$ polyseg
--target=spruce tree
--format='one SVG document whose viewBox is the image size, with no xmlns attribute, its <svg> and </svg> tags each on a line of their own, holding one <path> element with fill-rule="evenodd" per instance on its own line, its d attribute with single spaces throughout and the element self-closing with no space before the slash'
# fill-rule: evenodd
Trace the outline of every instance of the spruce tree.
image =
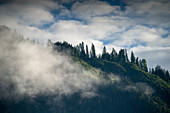
<svg viewBox="0 0 170 113">
<path fill-rule="evenodd" d="M 88 45 L 86 45 L 86 57 L 89 58 L 89 56 Z"/>
<path fill-rule="evenodd" d="M 124 49 L 121 49 L 119 52 L 117 60 L 117 62 L 122 62 L 120 63 L 125 62 L 125 58 Z"/>
<path fill-rule="evenodd" d="M 148 72 L 148 69 L 147 64 L 145 59 L 143 59 L 139 61 L 140 63 L 140 68 L 145 71 Z"/>
<path fill-rule="evenodd" d="M 125 62 L 129 62 L 128 55 L 127 56 L 127 51 L 128 50 L 124 49 L 125 58 Z"/>
<path fill-rule="evenodd" d="M 137 56 L 135 63 L 136 61 L 136 65 L 139 66 L 139 63 L 138 58 Z"/>
<path fill-rule="evenodd" d="M 131 53 L 131 63 L 135 63 L 135 57 L 133 51 Z"/>
<path fill-rule="evenodd" d="M 102 59 L 105 60 L 107 59 L 107 55 L 106 48 L 104 45 L 102 53 Z"/>
<path fill-rule="evenodd" d="M 84 43 L 85 42 L 83 42 L 79 44 L 80 48 L 80 57 L 84 58 L 85 56 Z"/>
<path fill-rule="evenodd" d="M 117 53 L 113 47 L 111 54 L 110 55 L 110 60 L 112 61 L 116 61 L 117 57 Z"/>
<path fill-rule="evenodd" d="M 166 78 L 167 83 L 170 79 L 170 75 L 168 69 L 165 74 Z"/>
<path fill-rule="evenodd" d="M 129 62 L 127 54 L 127 50 L 125 49 L 121 49 L 119 52 L 119 54 L 117 60 L 118 62 L 122 63 Z"/>
<path fill-rule="evenodd" d="M 96 56 L 95 47 L 93 43 L 92 44 L 90 54 L 91 58 L 96 58 Z"/>
</svg>

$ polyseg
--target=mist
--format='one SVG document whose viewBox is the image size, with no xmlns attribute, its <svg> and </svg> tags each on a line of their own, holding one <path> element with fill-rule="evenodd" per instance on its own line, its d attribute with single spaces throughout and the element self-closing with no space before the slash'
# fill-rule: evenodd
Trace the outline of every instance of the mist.
<svg viewBox="0 0 170 113">
<path fill-rule="evenodd" d="M 118 88 L 121 90 L 131 92 L 140 92 L 146 95 L 151 95 L 155 92 L 153 88 L 151 87 L 146 83 L 140 82 L 136 82 L 136 83 L 129 85 L 119 84 Z"/>
<path fill-rule="evenodd" d="M 29 96 L 34 97 L 39 94 L 48 95 L 56 94 L 57 95 L 70 95 L 76 92 L 80 92 L 83 97 L 91 97 L 96 95 L 95 91 L 96 91 L 98 85 L 100 85 L 102 81 L 101 81 L 96 73 L 92 70 L 88 71 L 83 69 L 81 65 L 77 63 L 73 63 L 73 61 L 66 56 L 62 55 L 56 51 L 54 52 L 50 47 L 48 48 L 41 45 L 32 43 L 29 41 L 25 40 L 19 35 L 15 32 L 11 32 L 10 30 L 3 30 L 1 27 L 0 34 L 0 46 L 1 44 L 0 51 L 0 89 L 2 93 L 0 93 L 0 97 L 12 98 L 16 97 L 16 98 L 24 96 Z"/>
<path fill-rule="evenodd" d="M 0 70 L 0 98 L 17 99 L 27 96 L 34 98 L 38 95 L 65 95 L 67 96 L 77 92 L 80 93 L 83 98 L 90 98 L 96 96 L 100 96 L 96 93 L 98 88 L 102 85 L 110 83 L 109 81 L 105 80 L 103 75 L 102 75 L 100 70 L 94 70 L 90 68 L 89 70 L 84 69 L 82 65 L 74 61 L 69 57 L 56 50 L 53 50 L 52 47 L 45 47 L 42 45 L 33 43 L 27 40 L 24 40 L 22 36 L 18 34 L 14 31 L 13 32 L 8 28 L 2 25 L 0 28 Z M 149 85 L 142 83 L 136 83 L 133 85 L 121 85 L 121 77 L 113 74 L 109 74 L 105 76 L 110 79 L 111 83 L 116 82 L 120 90 L 127 91 L 131 91 L 142 92 L 147 95 L 151 95 L 154 91 Z"/>
</svg>

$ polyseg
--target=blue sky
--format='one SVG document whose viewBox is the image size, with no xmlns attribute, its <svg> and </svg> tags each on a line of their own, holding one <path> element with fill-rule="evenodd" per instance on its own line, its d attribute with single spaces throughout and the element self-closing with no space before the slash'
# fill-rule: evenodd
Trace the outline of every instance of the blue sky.
<svg viewBox="0 0 170 113">
<path fill-rule="evenodd" d="M 101 53 L 104 44 L 107 48 L 109 53 L 113 47 L 118 51 L 122 48 L 127 48 L 129 53 L 132 51 L 140 58 L 144 58 L 147 59 L 149 67 L 154 67 L 159 64 L 169 70 L 170 70 L 170 6 L 170 0 L 106 0 L 54 0 L 31 0 L 27 1 L 23 0 L 6 0 L 8 1 L 0 2 L 0 24 L 9 26 L 10 28 L 15 29 L 20 33 L 24 35 L 25 38 L 29 37 L 30 39 L 34 39 L 42 43 L 46 43 L 47 39 L 51 39 L 53 42 L 60 41 L 67 41 L 72 44 L 75 45 L 82 41 L 83 41 L 91 47 L 91 43 L 94 43 L 96 47 L 97 53 Z"/>
</svg>

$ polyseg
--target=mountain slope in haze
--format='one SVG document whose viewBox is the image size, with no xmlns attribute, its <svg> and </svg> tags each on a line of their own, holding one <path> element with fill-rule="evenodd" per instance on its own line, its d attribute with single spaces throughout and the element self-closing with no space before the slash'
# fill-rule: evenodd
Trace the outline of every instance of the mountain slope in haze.
<svg viewBox="0 0 170 113">
<path fill-rule="evenodd" d="M 85 54 L 83 58 L 81 55 L 81 49 L 76 51 L 78 51 L 79 52 L 75 52 L 75 48 L 77 49 L 77 47 L 72 47 L 73 46 L 67 43 L 68 42 L 64 42 L 62 43 L 58 42 L 54 44 L 54 49 L 56 45 L 58 49 L 62 51 L 63 50 L 69 50 L 71 55 L 73 58 L 77 57 L 79 58 L 91 66 L 99 69 L 106 73 L 113 73 L 118 75 L 121 77 L 122 81 L 123 84 L 127 84 L 125 86 L 129 85 L 140 84 L 141 82 L 142 86 L 144 84 L 150 85 L 149 86 L 154 89 L 148 89 L 148 91 L 145 90 L 144 93 L 142 90 L 142 93 L 149 94 L 151 93 L 152 94 L 148 97 L 152 100 L 149 101 L 156 106 L 157 106 L 160 111 L 162 109 L 161 113 L 162 112 L 169 112 L 170 102 L 169 100 L 170 96 L 170 91 L 169 80 L 168 82 L 162 79 L 157 75 L 147 72 L 141 68 L 136 63 L 128 62 L 119 62 L 116 60 L 112 61 L 105 59 L 100 58 L 100 56 L 97 58 L 92 58 L 88 57 L 87 58 Z M 140 86 L 141 89 L 147 87 Z M 81 48 L 80 46 L 79 48 Z M 80 44 L 81 46 L 81 43 Z M 120 55 L 120 52 L 119 53 Z"/>
<path fill-rule="evenodd" d="M 170 90 L 169 82 L 162 79 L 157 75 L 146 72 L 146 70 L 135 63 L 129 62 L 123 50 L 119 54 L 110 56 L 104 51 L 105 54 L 99 58 L 95 55 L 94 51 L 87 55 L 82 45 L 75 47 L 65 42 L 63 43 L 57 42 L 53 44 L 49 39 L 48 44 L 49 47 L 46 48 L 32 41 L 24 40 L 23 37 L 13 32 L 7 26 L 0 26 L 0 35 L 1 37 L 0 42 L 1 46 L 0 53 L 1 51 L 0 60 L 0 102 L 0 112 L 3 113 L 98 113 L 153 113 L 170 113 L 170 104 L 169 100 Z M 108 58 L 112 58 L 112 60 L 108 60 Z"/>
</svg>

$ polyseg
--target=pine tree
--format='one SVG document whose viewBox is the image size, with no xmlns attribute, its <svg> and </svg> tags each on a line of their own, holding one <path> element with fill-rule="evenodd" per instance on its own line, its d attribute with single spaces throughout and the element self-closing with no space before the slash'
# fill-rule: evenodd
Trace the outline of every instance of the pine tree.
<svg viewBox="0 0 170 113">
<path fill-rule="evenodd" d="M 112 61 L 116 61 L 117 57 L 117 53 L 113 47 L 111 54 L 110 55 L 110 60 Z"/>
<path fill-rule="evenodd" d="M 107 55 L 106 48 L 104 45 L 102 53 L 102 59 L 105 60 L 107 59 Z"/>
<path fill-rule="evenodd" d="M 119 54 L 117 60 L 117 61 L 122 63 L 129 62 L 127 54 L 127 50 L 125 49 L 121 49 L 119 52 Z"/>
<path fill-rule="evenodd" d="M 143 60 L 140 60 L 140 65 L 141 69 L 147 72 L 148 72 L 147 64 L 145 59 L 141 59 Z"/>
<path fill-rule="evenodd" d="M 85 56 L 84 43 L 85 42 L 83 42 L 79 44 L 80 48 L 80 57 L 84 58 Z"/>
<path fill-rule="evenodd" d="M 80 48 L 77 44 L 76 48 L 77 56 L 80 57 Z"/>
<path fill-rule="evenodd" d="M 90 54 L 91 58 L 96 58 L 96 56 L 95 47 L 93 43 L 92 44 Z"/>
<path fill-rule="evenodd" d="M 135 57 L 133 51 L 131 53 L 131 63 L 135 63 Z"/>
<path fill-rule="evenodd" d="M 136 61 L 136 65 L 139 66 L 139 63 L 138 58 L 137 56 L 135 63 Z"/>
<path fill-rule="evenodd" d="M 88 45 L 86 45 L 86 57 L 89 58 L 89 56 Z"/>
<path fill-rule="evenodd" d="M 162 80 L 163 78 L 163 80 L 168 82 L 170 80 L 170 76 L 168 70 L 166 72 L 164 68 L 163 70 L 160 65 L 157 65 L 155 68 L 155 70 L 153 74 L 158 75 Z"/>
<path fill-rule="evenodd" d="M 125 62 L 129 62 L 128 55 L 127 56 L 127 51 L 128 50 L 124 49 L 125 58 Z"/>
<path fill-rule="evenodd" d="M 170 79 L 170 75 L 168 69 L 165 74 L 166 78 L 167 83 Z"/>
<path fill-rule="evenodd" d="M 119 52 L 117 62 L 125 62 L 124 58 L 125 59 L 124 53 L 122 48 Z"/>
</svg>

